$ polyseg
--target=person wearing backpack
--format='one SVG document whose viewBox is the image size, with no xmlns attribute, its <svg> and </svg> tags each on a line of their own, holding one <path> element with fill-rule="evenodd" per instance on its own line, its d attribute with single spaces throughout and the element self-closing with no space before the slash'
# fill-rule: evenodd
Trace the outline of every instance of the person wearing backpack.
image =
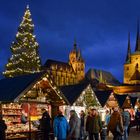
<svg viewBox="0 0 140 140">
<path fill-rule="evenodd" d="M 123 121 L 124 133 L 124 138 L 122 139 L 127 140 L 128 140 L 128 127 L 130 123 L 130 114 L 127 109 L 123 109 L 122 116 Z"/>
</svg>

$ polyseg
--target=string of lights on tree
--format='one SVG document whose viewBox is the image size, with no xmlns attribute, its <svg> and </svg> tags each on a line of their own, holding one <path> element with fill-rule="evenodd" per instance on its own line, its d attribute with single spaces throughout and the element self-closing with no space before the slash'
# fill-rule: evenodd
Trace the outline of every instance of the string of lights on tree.
<svg viewBox="0 0 140 140">
<path fill-rule="evenodd" d="M 12 43 L 10 50 L 11 48 L 12 55 L 10 59 L 8 61 L 5 72 L 3 72 L 4 76 L 7 77 L 15 77 L 15 76 L 27 74 L 39 72 L 41 68 L 41 60 L 39 54 L 38 47 L 39 49 L 39 44 L 37 43 L 35 35 L 33 35 L 34 29 L 34 25 L 31 18 L 31 14 L 29 8 L 29 6 L 27 6 L 21 23 L 18 28 L 18 32 L 17 32 L 15 41 L 13 42 Z"/>
</svg>

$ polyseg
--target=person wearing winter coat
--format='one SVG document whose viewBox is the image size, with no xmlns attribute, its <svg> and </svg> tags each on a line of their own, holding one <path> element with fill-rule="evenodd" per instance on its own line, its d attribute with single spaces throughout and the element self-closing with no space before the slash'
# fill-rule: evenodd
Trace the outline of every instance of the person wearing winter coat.
<svg viewBox="0 0 140 140">
<path fill-rule="evenodd" d="M 85 137 L 85 114 L 83 110 L 81 110 L 80 115 L 79 113 L 81 122 L 80 133 L 80 139 L 83 140 Z"/>
<path fill-rule="evenodd" d="M 136 125 L 136 131 L 140 131 L 140 108 L 138 108 L 135 115 Z"/>
<path fill-rule="evenodd" d="M 101 140 L 106 140 L 107 132 L 107 126 L 103 120 L 102 125 L 102 129 L 100 133 L 100 136 Z"/>
<path fill-rule="evenodd" d="M 80 130 L 81 122 L 77 115 L 78 114 L 74 111 L 76 110 L 71 110 L 70 113 L 70 117 L 69 124 L 70 128 L 69 132 L 68 139 L 73 140 L 78 140 L 80 137 Z"/>
<path fill-rule="evenodd" d="M 86 130 L 88 134 L 89 140 L 95 140 L 93 139 L 98 140 L 99 140 L 99 133 L 101 132 L 102 126 L 101 120 L 99 115 L 96 109 L 94 107 L 92 110 L 91 108 L 91 113 L 90 114 L 87 118 L 86 123 Z"/>
<path fill-rule="evenodd" d="M 5 122 L 2 118 L 2 115 L 0 115 L 0 140 L 6 140 L 6 136 L 5 131 L 7 128 L 7 126 Z"/>
<path fill-rule="evenodd" d="M 43 108 L 42 111 L 43 115 L 42 113 L 42 118 L 40 120 L 40 124 L 39 128 L 43 135 L 42 138 L 43 136 L 43 140 L 49 140 L 49 136 L 51 129 L 51 119 L 49 114 L 47 110 Z"/>
<path fill-rule="evenodd" d="M 109 110 L 106 110 L 105 121 L 105 123 L 107 126 L 110 120 L 110 115 L 111 117 Z"/>
<path fill-rule="evenodd" d="M 126 110 L 128 109 L 124 109 L 124 111 L 122 113 L 123 124 L 124 130 L 124 140 L 128 140 L 128 127 L 130 123 L 130 113 Z"/>
<path fill-rule="evenodd" d="M 109 123 L 107 127 L 107 136 L 109 133 L 110 130 L 113 135 L 113 140 L 118 140 L 122 139 L 122 136 L 124 132 L 123 131 L 123 124 L 122 117 L 117 107 L 113 109 L 115 110 L 114 111 L 111 116 L 110 119 Z"/>
<path fill-rule="evenodd" d="M 65 117 L 63 116 L 61 111 L 59 109 L 58 114 L 54 119 L 53 127 L 54 131 L 54 135 L 55 139 L 60 140 L 66 140 L 68 133 L 69 129 L 69 125 Z"/>
</svg>

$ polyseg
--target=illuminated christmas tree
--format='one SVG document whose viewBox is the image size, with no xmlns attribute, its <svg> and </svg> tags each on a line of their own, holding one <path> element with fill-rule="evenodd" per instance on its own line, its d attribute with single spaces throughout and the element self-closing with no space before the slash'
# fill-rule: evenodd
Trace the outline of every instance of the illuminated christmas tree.
<svg viewBox="0 0 140 140">
<path fill-rule="evenodd" d="M 12 44 L 11 48 L 12 55 L 10 59 L 8 60 L 8 64 L 6 65 L 6 69 L 3 73 L 5 77 L 15 77 L 15 76 L 27 74 L 39 72 L 41 67 L 41 61 L 39 55 L 39 50 L 38 52 L 39 45 L 36 40 L 35 35 L 33 35 L 34 28 L 34 24 L 32 23 L 31 14 L 29 8 L 29 6 L 27 6 L 23 19 L 18 29 L 18 32 L 17 32 L 15 41 Z"/>
</svg>

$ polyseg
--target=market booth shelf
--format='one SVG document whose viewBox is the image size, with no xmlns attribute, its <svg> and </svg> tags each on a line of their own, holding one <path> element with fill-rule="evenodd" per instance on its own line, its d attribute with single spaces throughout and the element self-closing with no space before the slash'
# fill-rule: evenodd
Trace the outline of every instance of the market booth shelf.
<svg viewBox="0 0 140 140">
<path fill-rule="evenodd" d="M 45 72 L 45 73 L 43 72 L 39 73 L 27 75 L 12 78 L 8 78 L 2 79 L 0 81 L 0 89 L 1 95 L 0 93 L 1 109 L 1 113 L 8 127 L 7 132 L 6 130 L 7 138 L 8 139 L 21 139 L 25 138 L 32 139 L 32 133 L 37 131 L 38 120 L 41 118 L 42 112 L 41 114 L 41 109 L 43 108 L 47 109 L 51 116 L 53 117 L 53 110 L 61 105 L 65 105 L 70 103 L 66 99 L 61 92 L 54 83 L 52 78 Z M 22 118 L 23 114 L 27 121 L 28 122 L 23 122 Z"/>
</svg>

